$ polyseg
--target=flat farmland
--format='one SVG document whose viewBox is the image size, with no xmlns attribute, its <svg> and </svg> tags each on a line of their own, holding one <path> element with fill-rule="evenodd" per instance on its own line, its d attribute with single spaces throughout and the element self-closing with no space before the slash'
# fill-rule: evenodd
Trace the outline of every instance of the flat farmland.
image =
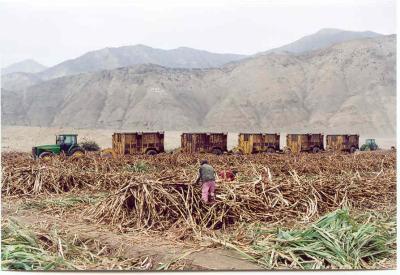
<svg viewBox="0 0 400 275">
<path fill-rule="evenodd" d="M 282 154 L 261 154 L 248 156 L 226 155 L 221 156 L 168 153 L 155 156 L 132 156 L 105 159 L 96 154 L 89 154 L 81 158 L 56 157 L 50 160 L 31 160 L 29 153 L 7 152 L 2 154 L 2 192 L 3 256 L 3 269 L 23 269 L 28 266 L 33 269 L 92 270 L 194 270 L 323 269 L 381 269 L 396 268 L 396 154 L 390 151 L 351 154 L 335 154 L 331 153 L 288 155 Z M 236 167 L 239 171 L 233 182 L 218 177 L 216 202 L 206 206 L 201 200 L 201 187 L 194 184 L 200 160 L 207 158 L 218 172 Z M 21 267 L 21 260 L 16 252 L 24 252 L 26 265 Z"/>
</svg>

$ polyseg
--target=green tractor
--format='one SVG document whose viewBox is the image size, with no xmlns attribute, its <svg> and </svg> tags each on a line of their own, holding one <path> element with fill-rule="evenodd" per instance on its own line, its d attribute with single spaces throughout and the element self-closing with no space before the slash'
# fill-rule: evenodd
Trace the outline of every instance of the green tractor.
<svg viewBox="0 0 400 275">
<path fill-rule="evenodd" d="M 40 158 L 41 159 L 48 159 L 53 156 L 63 154 L 67 156 L 72 156 L 77 157 L 81 156 L 85 154 L 85 150 L 77 144 L 77 134 L 62 134 L 56 136 L 56 145 L 43 145 L 37 146 L 32 148 L 32 154 L 34 159 Z"/>
<path fill-rule="evenodd" d="M 362 151 L 374 151 L 378 149 L 378 145 L 376 143 L 375 139 L 366 139 L 365 144 L 362 145 L 360 149 Z"/>
</svg>

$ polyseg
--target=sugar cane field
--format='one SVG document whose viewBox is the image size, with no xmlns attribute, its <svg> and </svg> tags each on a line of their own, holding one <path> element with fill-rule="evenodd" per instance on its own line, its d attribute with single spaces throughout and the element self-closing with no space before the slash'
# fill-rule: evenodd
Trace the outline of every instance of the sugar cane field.
<svg viewBox="0 0 400 275">
<path fill-rule="evenodd" d="M 154 156 L 140 155 L 106 158 L 97 153 L 89 153 L 79 158 L 55 157 L 48 160 L 35 160 L 27 153 L 5 151 L 2 155 L 2 270 L 220 270 L 239 269 L 246 270 L 275 269 L 292 270 L 315 269 L 396 269 L 396 153 L 388 150 L 370 152 L 358 152 L 354 154 L 326 152 L 320 153 L 234 155 L 165 153 Z M 209 206 L 201 201 L 201 187 L 195 183 L 200 161 L 205 158 L 218 172 L 236 167 L 238 173 L 232 182 L 217 177 L 215 202 Z"/>
</svg>

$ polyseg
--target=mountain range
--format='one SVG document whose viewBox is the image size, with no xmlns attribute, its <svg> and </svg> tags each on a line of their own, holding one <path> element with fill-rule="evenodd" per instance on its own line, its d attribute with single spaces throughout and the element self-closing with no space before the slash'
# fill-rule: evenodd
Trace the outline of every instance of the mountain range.
<svg viewBox="0 0 400 275">
<path fill-rule="evenodd" d="M 119 63 L 105 61 L 88 65 L 83 73 L 64 72 L 67 76 L 42 79 L 70 63 L 67 61 L 36 74 L 18 73 L 26 79 L 27 86 L 20 88 L 15 80 L 2 88 L 2 125 L 53 126 L 147 130 L 264 131 L 279 132 L 292 131 L 355 132 L 368 135 L 395 136 L 396 68 L 396 35 L 385 36 L 368 32 L 356 34 L 362 37 L 353 37 L 338 43 L 331 42 L 316 50 L 301 39 L 291 44 L 292 52 L 281 48 L 249 56 L 227 55 L 219 56 L 219 61 L 201 61 L 216 65 L 203 65 L 209 68 L 192 68 L 189 61 L 173 61 L 176 65 L 142 64 L 126 65 L 111 69 L 95 69 L 94 64 L 101 66 Z M 343 40 L 343 33 L 339 36 L 337 30 L 323 30 L 314 35 L 325 37 L 329 33 Z M 96 60 L 99 56 L 96 51 L 88 54 L 90 60 Z M 146 46 L 133 46 L 124 50 L 130 51 L 139 47 L 145 50 Z M 190 51 L 191 61 L 197 50 L 183 48 Z M 74 60 L 85 64 L 83 56 Z M 14 74 L 6 74 L 9 78 Z"/>
<path fill-rule="evenodd" d="M 173 68 L 208 68 L 219 67 L 225 64 L 241 60 L 250 56 L 235 54 L 221 54 L 184 47 L 168 50 L 158 49 L 143 45 L 135 45 L 112 48 L 106 48 L 89 52 L 74 59 L 67 60 L 56 65 L 48 68 L 31 59 L 16 63 L 2 69 L 2 87 L 6 89 L 22 89 L 40 82 L 59 77 L 103 70 L 107 70 L 141 64 L 153 64 Z M 259 54 L 265 54 L 273 52 L 278 53 L 282 53 L 286 52 L 296 54 L 303 53 L 327 47 L 337 43 L 343 42 L 356 39 L 381 36 L 380 34 L 368 31 L 362 32 L 347 31 L 335 29 L 322 29 L 315 33 L 304 37 L 291 43 Z"/>
<path fill-rule="evenodd" d="M 46 69 L 47 67 L 43 65 L 32 59 L 27 59 L 10 65 L 6 67 L 1 69 L 1 74 L 4 75 L 12 73 L 38 73 Z"/>
</svg>

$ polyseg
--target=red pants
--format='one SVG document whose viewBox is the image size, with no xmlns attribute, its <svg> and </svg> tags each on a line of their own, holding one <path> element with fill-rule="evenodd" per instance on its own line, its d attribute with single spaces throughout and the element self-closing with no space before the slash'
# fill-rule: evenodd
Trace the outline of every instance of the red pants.
<svg viewBox="0 0 400 275">
<path fill-rule="evenodd" d="M 215 196 L 215 181 L 207 181 L 209 182 L 204 182 L 202 185 L 202 198 L 205 203 L 208 203 L 209 201 L 209 196 L 211 196 L 212 200 Z"/>
</svg>

